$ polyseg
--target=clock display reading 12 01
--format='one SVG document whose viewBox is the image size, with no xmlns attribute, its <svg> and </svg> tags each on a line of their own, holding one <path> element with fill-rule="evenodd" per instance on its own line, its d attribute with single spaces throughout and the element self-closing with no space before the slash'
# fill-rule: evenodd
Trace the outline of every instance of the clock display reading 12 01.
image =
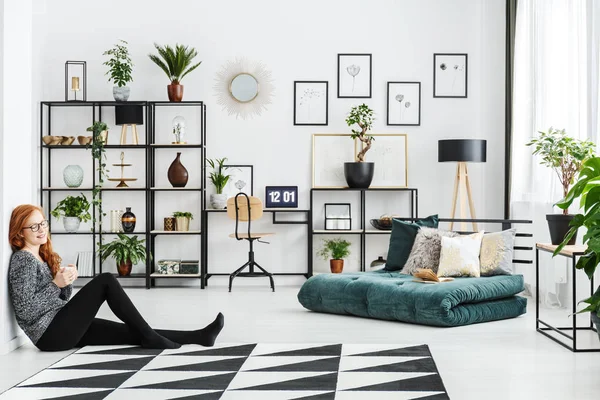
<svg viewBox="0 0 600 400">
<path fill-rule="evenodd" d="M 298 208 L 298 186 L 266 186 L 266 193 L 265 197 L 266 201 L 265 208 Z"/>
</svg>

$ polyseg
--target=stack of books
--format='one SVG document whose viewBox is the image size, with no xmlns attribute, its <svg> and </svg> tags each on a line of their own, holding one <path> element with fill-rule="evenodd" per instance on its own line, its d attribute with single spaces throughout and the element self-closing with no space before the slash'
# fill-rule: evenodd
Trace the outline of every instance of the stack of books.
<svg viewBox="0 0 600 400">
<path fill-rule="evenodd" d="M 81 252 L 78 252 L 77 259 L 76 263 L 79 277 L 94 277 L 94 272 L 93 263 L 94 255 L 92 251 L 85 251 Z"/>
</svg>

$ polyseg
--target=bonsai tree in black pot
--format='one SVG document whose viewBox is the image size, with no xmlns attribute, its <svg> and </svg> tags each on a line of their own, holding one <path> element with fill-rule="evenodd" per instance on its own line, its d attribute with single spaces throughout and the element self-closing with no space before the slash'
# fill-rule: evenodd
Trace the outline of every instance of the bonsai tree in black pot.
<svg viewBox="0 0 600 400">
<path fill-rule="evenodd" d="M 349 187 L 354 188 L 368 188 L 372 182 L 374 171 L 374 162 L 365 162 L 365 154 L 371 147 L 374 137 L 368 134 L 374 120 L 373 111 L 365 103 L 352 108 L 346 120 L 347 125 L 352 128 L 354 125 L 358 125 L 359 130 L 353 128 L 351 137 L 354 141 L 357 137 L 361 142 L 361 150 L 357 155 L 357 162 L 344 162 L 344 174 Z"/>
<path fill-rule="evenodd" d="M 574 178 L 581 169 L 584 161 L 594 155 L 595 144 L 593 142 L 580 140 L 567 136 L 565 130 L 556 130 L 551 127 L 547 132 L 541 132 L 539 137 L 530 141 L 526 146 L 534 146 L 533 154 L 542 156 L 541 164 L 553 168 L 557 175 L 563 188 L 563 196 L 566 198 Z M 563 214 L 547 214 L 547 219 L 549 227 L 552 244 L 557 245 L 561 243 L 569 229 L 569 225 L 574 216 L 569 214 L 568 206 L 563 208 Z M 576 240 L 576 231 L 571 238 L 569 244 L 574 244 Z"/>
<path fill-rule="evenodd" d="M 556 205 L 565 211 L 576 199 L 580 197 L 580 205 L 583 210 L 583 214 L 574 215 L 570 228 L 563 241 L 555 251 L 554 255 L 558 254 L 564 246 L 570 243 L 571 238 L 575 236 L 579 227 L 585 227 L 587 231 L 582 241 L 587 247 L 584 255 L 580 257 L 576 265 L 576 269 L 583 269 L 588 277 L 592 280 L 600 260 L 600 157 L 592 157 L 584 162 L 578 180 L 564 198 Z M 589 305 L 577 313 L 591 312 L 591 319 L 595 324 L 600 339 L 600 286 L 592 296 L 581 301 Z"/>
</svg>

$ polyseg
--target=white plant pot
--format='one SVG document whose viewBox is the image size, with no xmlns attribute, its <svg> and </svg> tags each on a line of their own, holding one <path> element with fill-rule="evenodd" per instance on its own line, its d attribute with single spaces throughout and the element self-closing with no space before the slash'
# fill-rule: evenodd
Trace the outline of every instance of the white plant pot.
<svg viewBox="0 0 600 400">
<path fill-rule="evenodd" d="M 186 217 L 176 217 L 176 231 L 189 231 L 190 218 Z"/>
<path fill-rule="evenodd" d="M 211 194 L 210 197 L 210 203 L 212 208 L 215 209 L 225 209 L 227 204 L 227 195 L 225 194 Z"/>
<path fill-rule="evenodd" d="M 113 96 L 115 100 L 116 101 L 123 102 L 127 101 L 130 95 L 130 87 L 126 86 L 122 87 L 115 86 L 114 88 L 113 86 Z"/>
<path fill-rule="evenodd" d="M 65 229 L 65 231 L 69 233 L 73 233 L 78 231 L 81 221 L 82 220 L 78 217 L 64 217 L 63 220 L 63 225 Z"/>
</svg>

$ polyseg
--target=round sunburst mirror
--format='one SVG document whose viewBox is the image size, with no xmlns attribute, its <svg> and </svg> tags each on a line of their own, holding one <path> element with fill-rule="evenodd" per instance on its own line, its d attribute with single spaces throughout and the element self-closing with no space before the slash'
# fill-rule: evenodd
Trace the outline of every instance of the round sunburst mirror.
<svg viewBox="0 0 600 400">
<path fill-rule="evenodd" d="M 229 115 L 235 115 L 244 119 L 251 117 L 255 114 L 260 115 L 263 110 L 266 110 L 266 105 L 271 103 L 274 88 L 272 83 L 271 74 L 262 64 L 250 61 L 242 58 L 227 62 L 217 74 L 215 88 L 218 98 L 217 103 L 227 110 Z"/>
</svg>

